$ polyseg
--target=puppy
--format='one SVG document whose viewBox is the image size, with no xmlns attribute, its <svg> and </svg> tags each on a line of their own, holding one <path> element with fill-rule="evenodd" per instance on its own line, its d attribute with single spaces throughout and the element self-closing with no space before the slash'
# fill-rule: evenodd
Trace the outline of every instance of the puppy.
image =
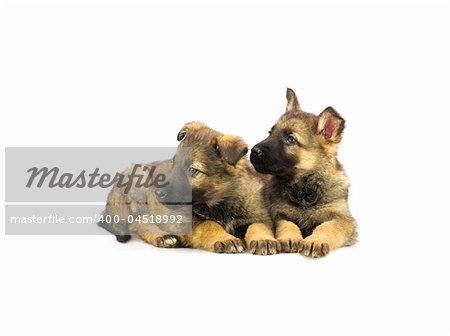
<svg viewBox="0 0 450 336">
<path fill-rule="evenodd" d="M 272 175 L 269 188 L 270 209 L 276 228 L 276 237 L 281 244 L 282 252 L 299 252 L 305 256 L 314 258 L 326 256 L 331 250 L 354 244 L 357 238 L 356 223 L 348 208 L 348 193 L 349 183 L 342 166 L 337 159 L 337 151 L 346 122 L 332 107 L 328 107 L 318 116 L 302 111 L 294 91 L 287 89 L 287 106 L 286 111 L 271 129 L 267 138 L 252 148 L 250 159 L 256 170 L 261 173 Z"/>
<path fill-rule="evenodd" d="M 221 253 L 241 253 L 247 246 L 251 253 L 262 255 L 275 254 L 279 252 L 281 247 L 279 242 L 275 239 L 267 202 L 264 197 L 266 185 L 263 176 L 255 171 L 246 157 L 248 149 L 246 144 L 239 136 L 225 135 L 212 129 L 200 122 L 190 122 L 183 127 L 177 137 L 180 142 L 178 151 L 174 158 L 174 164 L 166 187 L 158 189 L 156 193 L 158 200 L 173 210 L 179 206 L 178 202 L 171 202 L 192 187 L 192 222 L 193 226 L 191 235 L 182 235 L 178 237 L 180 245 Z M 186 154 L 185 148 L 191 148 L 191 154 Z M 245 233 L 245 246 L 240 238 Z"/>
</svg>

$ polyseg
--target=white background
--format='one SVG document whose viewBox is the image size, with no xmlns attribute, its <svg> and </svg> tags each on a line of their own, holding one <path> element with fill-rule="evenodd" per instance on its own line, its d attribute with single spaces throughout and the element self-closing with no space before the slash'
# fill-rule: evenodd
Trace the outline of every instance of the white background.
<svg viewBox="0 0 450 336">
<path fill-rule="evenodd" d="M 449 55 L 449 11 L 446 2 L 431 1 L 315 2 L 228 1 L 215 5 L 202 2 L 187 5 L 174 2 L 106 1 L 13 1 L 1 3 L 1 140 L 3 146 L 176 146 L 176 133 L 186 121 L 201 120 L 220 131 L 244 136 L 251 146 L 262 139 L 285 107 L 285 88 L 294 88 L 305 110 L 318 113 L 330 104 L 348 120 L 340 155 L 351 181 L 351 210 L 359 223 L 360 241 L 355 247 L 342 249 L 321 260 L 310 260 L 294 254 L 263 257 L 248 255 L 221 255 L 191 250 L 159 250 L 136 240 L 122 246 L 109 236 L 1 236 L 2 326 L 6 335 L 136 335 L 140 334 L 255 335 L 307 334 L 366 335 L 417 333 L 448 336 L 449 196 L 448 131 Z"/>
</svg>

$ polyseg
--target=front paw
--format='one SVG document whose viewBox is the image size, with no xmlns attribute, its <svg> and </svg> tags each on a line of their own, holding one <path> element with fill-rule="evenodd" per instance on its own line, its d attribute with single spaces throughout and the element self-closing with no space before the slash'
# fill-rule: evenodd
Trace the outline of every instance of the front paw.
<svg viewBox="0 0 450 336">
<path fill-rule="evenodd" d="M 213 251 L 217 253 L 241 253 L 245 250 L 245 246 L 241 240 L 237 238 L 233 238 L 231 239 L 227 239 L 219 241 L 216 241 L 214 244 Z"/>
<path fill-rule="evenodd" d="M 264 240 L 254 240 L 250 241 L 248 245 L 250 253 L 260 255 L 273 255 L 279 253 L 281 250 L 281 246 L 279 242 L 277 240 L 273 239 L 266 239 Z"/>
<path fill-rule="evenodd" d="M 116 235 L 116 240 L 121 243 L 125 243 L 129 241 L 131 239 L 131 235 Z"/>
<path fill-rule="evenodd" d="M 299 251 L 301 254 L 307 257 L 314 258 L 318 258 L 326 256 L 330 251 L 330 248 L 328 243 L 322 240 L 316 238 L 312 238 L 308 237 L 303 242 L 303 247 L 301 251 Z"/>
<path fill-rule="evenodd" d="M 156 238 L 155 243 L 156 246 L 162 248 L 171 248 L 178 247 L 180 244 L 180 242 L 177 236 L 173 235 L 163 235 Z"/>
<path fill-rule="evenodd" d="M 304 246 L 304 240 L 301 238 L 286 238 L 284 239 L 277 239 L 280 243 L 281 247 L 281 252 L 284 253 L 297 253 L 303 250 Z"/>
</svg>

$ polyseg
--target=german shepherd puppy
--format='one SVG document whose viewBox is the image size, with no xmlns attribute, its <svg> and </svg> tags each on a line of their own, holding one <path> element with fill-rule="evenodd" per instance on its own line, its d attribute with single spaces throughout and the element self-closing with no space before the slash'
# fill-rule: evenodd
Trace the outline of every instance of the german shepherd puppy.
<svg viewBox="0 0 450 336">
<path fill-rule="evenodd" d="M 239 253 L 244 251 L 246 246 L 251 253 L 262 255 L 277 254 L 281 249 L 280 243 L 275 239 L 267 202 L 265 198 L 266 178 L 255 171 L 246 157 L 248 150 L 246 143 L 239 137 L 220 133 L 199 122 L 190 122 L 184 126 L 178 134 L 179 147 L 173 160 L 158 162 L 149 165 L 156 166 L 158 172 L 169 175 L 164 188 L 136 188 L 134 182 L 132 189 L 126 194 L 123 187 L 115 186 L 109 194 L 105 214 L 111 217 L 126 218 L 147 214 L 175 215 L 183 217 L 182 223 L 178 228 L 176 224 L 169 226 L 170 234 L 167 229 L 167 224 L 159 225 L 134 222 L 130 223 L 98 223 L 104 228 L 116 235 L 117 241 L 126 242 L 131 238 L 131 234 L 137 234 L 145 241 L 157 247 L 191 247 L 221 253 Z M 191 198 L 187 207 L 179 198 L 188 193 Z M 192 234 L 183 234 L 187 229 L 182 226 L 192 223 Z M 139 170 L 138 172 L 146 179 L 145 171 Z M 127 177 L 132 167 L 122 174 Z M 242 242 L 241 237 L 245 239 L 246 245 Z M 192 148 L 189 153 L 185 148 Z"/>
<path fill-rule="evenodd" d="M 192 247 L 220 253 L 239 253 L 244 251 L 245 246 L 239 237 L 245 237 L 246 246 L 251 253 L 262 255 L 275 254 L 279 252 L 281 248 L 280 243 L 275 239 L 267 202 L 264 197 L 265 193 L 266 183 L 263 176 L 255 171 L 246 157 L 248 150 L 247 144 L 240 137 L 232 135 L 225 135 L 214 130 L 200 122 L 190 122 L 183 127 L 177 137 L 179 143 L 179 151 L 175 156 L 172 171 L 167 181 L 168 185 L 156 191 L 157 199 L 171 209 L 179 207 L 170 201 L 185 190 L 192 187 L 192 234 L 177 237 L 180 246 Z M 180 149 L 191 148 L 191 155 L 185 155 Z"/>
<path fill-rule="evenodd" d="M 341 141 L 345 123 L 344 119 L 331 107 L 327 107 L 319 116 L 302 111 L 293 90 L 287 88 L 287 106 L 286 111 L 272 128 L 267 138 L 253 147 L 250 158 L 253 165 L 258 172 L 272 175 L 269 191 L 271 215 L 276 227 L 276 237 L 281 244 L 282 252 L 299 252 L 306 256 L 315 258 L 325 256 L 333 249 L 354 244 L 357 238 L 356 223 L 349 210 L 347 203 L 349 183 L 342 166 L 337 159 L 338 146 Z"/>
</svg>

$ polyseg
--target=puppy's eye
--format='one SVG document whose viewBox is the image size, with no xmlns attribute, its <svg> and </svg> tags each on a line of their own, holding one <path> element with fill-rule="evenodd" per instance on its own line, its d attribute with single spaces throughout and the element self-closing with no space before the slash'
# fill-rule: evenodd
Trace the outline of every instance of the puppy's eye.
<svg viewBox="0 0 450 336">
<path fill-rule="evenodd" d="M 186 130 L 182 130 L 178 133 L 177 137 L 177 141 L 182 141 L 185 137 L 187 133 L 187 131 Z"/>
<path fill-rule="evenodd" d="M 287 135 L 286 142 L 289 144 L 293 144 L 297 143 L 297 140 L 291 135 L 289 135 L 288 137 Z"/>
<path fill-rule="evenodd" d="M 268 130 L 268 134 L 271 135 L 272 133 L 271 129 L 269 132 Z"/>
<path fill-rule="evenodd" d="M 200 171 L 197 169 L 191 166 L 190 166 L 188 170 L 189 175 L 192 177 L 196 176 Z"/>
</svg>

